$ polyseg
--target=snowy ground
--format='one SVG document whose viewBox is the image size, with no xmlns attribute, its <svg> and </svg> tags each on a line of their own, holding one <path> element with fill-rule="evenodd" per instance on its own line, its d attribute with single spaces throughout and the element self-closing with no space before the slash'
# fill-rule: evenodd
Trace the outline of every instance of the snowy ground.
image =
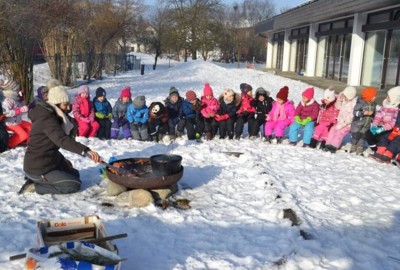
<svg viewBox="0 0 400 270">
<path fill-rule="evenodd" d="M 101 202 L 112 202 L 114 198 L 103 195 L 107 183 L 98 172 L 101 166 L 71 153 L 64 153 L 81 172 L 83 183 L 81 192 L 71 195 L 41 195 L 34 194 L 16 195 L 23 182 L 22 164 L 25 148 L 19 148 L 0 154 L 0 223 L 0 269 L 22 269 L 24 260 L 8 262 L 9 256 L 24 252 L 36 245 L 36 221 L 67 218 L 88 215 L 98 215 L 103 221 L 110 234 L 128 233 L 128 238 L 116 240 L 121 256 L 129 259 L 122 264 L 122 269 L 162 270 L 167 269 L 288 269 L 400 269 L 400 264 L 389 257 L 400 258 L 400 202 L 399 169 L 391 165 L 380 164 L 371 159 L 340 152 L 336 154 L 286 145 L 270 145 L 263 142 L 244 139 L 238 141 L 220 140 L 198 143 L 180 139 L 170 145 L 131 141 L 106 141 L 78 138 L 106 159 L 112 156 L 117 158 L 144 157 L 167 152 L 182 155 L 185 172 L 179 184 L 180 189 L 174 197 L 190 199 L 192 208 L 186 211 L 168 207 L 165 211 L 153 205 L 142 209 L 132 209 L 121 207 L 101 207 Z M 178 63 L 161 60 L 157 71 L 147 69 L 142 77 L 137 70 L 90 84 L 91 94 L 99 85 L 106 89 L 109 99 L 113 105 L 124 85 L 131 85 L 133 95 L 145 94 L 148 102 L 161 101 L 166 97 L 171 86 L 176 86 L 182 95 L 191 88 L 200 96 L 204 82 L 209 82 L 217 97 L 226 86 L 238 91 L 239 83 L 246 82 L 256 88 L 260 86 L 271 91 L 273 98 L 282 86 L 288 85 L 290 89 L 289 97 L 297 103 L 306 84 L 246 68 L 237 69 L 237 64 L 221 66 L 201 61 Z M 39 66 L 35 75 L 35 87 L 44 83 L 49 75 L 44 66 Z M 284 209 L 292 209 L 301 221 L 300 226 L 291 226 L 290 220 L 283 218 Z M 223 151 L 236 151 L 245 153 L 239 157 L 227 156 Z M 144 55 L 145 64 L 150 67 L 153 61 Z M 301 229 L 312 239 L 307 241 L 300 234 Z M 322 89 L 316 89 L 317 101 L 322 97 Z"/>
</svg>

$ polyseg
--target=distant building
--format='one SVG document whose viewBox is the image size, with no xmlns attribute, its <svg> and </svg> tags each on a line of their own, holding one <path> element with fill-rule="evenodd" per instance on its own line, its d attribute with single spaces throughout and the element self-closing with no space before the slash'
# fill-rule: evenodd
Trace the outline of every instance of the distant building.
<svg viewBox="0 0 400 270">
<path fill-rule="evenodd" d="M 279 15 L 275 16 L 256 25 L 256 33 L 268 37 L 266 63 L 266 67 L 283 71 L 299 72 L 305 76 L 318 77 L 342 81 L 350 85 L 374 86 L 380 89 L 386 89 L 399 85 L 400 69 L 400 0 L 381 0 L 377 1 L 361 0 L 314 0 L 289 10 Z"/>
</svg>

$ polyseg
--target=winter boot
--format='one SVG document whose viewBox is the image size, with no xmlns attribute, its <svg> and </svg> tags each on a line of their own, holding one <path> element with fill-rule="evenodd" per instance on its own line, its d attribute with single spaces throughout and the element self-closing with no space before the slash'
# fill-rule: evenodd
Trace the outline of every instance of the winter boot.
<svg viewBox="0 0 400 270">
<path fill-rule="evenodd" d="M 382 155 L 384 155 L 385 151 L 386 153 L 387 148 L 383 146 L 379 146 L 378 148 L 377 146 L 377 149 L 376 153 Z"/>
<path fill-rule="evenodd" d="M 18 194 L 22 194 L 31 192 L 35 192 L 35 188 L 34 183 L 33 181 L 26 177 L 25 176 L 25 180 L 26 180 L 24 184 L 23 184 L 21 188 L 18 192 Z"/>
<path fill-rule="evenodd" d="M 386 150 L 383 154 L 379 154 L 377 151 L 374 156 L 375 156 L 376 159 L 382 162 L 386 163 L 390 163 L 390 162 L 393 157 L 393 153 L 389 152 L 391 151 Z"/>
<path fill-rule="evenodd" d="M 206 140 L 212 140 L 213 138 L 213 136 L 211 132 L 206 132 L 205 137 Z"/>
<path fill-rule="evenodd" d="M 265 141 L 269 143 L 271 143 L 272 137 L 271 135 L 266 135 L 265 137 Z"/>
<path fill-rule="evenodd" d="M 364 149 L 364 147 L 357 147 L 356 151 L 356 155 L 363 155 Z"/>
<path fill-rule="evenodd" d="M 310 148 L 316 148 L 318 141 L 316 139 L 312 138 L 309 145 Z"/>
<path fill-rule="evenodd" d="M 326 141 L 322 141 L 320 144 L 319 149 L 324 150 L 326 146 Z"/>
<path fill-rule="evenodd" d="M 324 150 L 328 152 L 335 153 L 336 153 L 337 149 L 335 146 L 329 144 L 325 146 Z"/>
<path fill-rule="evenodd" d="M 281 144 L 283 140 L 283 138 L 281 137 L 276 137 L 276 140 L 277 144 Z"/>
<path fill-rule="evenodd" d="M 349 151 L 349 153 L 352 153 L 357 152 L 357 145 L 353 144 L 352 143 Z"/>
</svg>

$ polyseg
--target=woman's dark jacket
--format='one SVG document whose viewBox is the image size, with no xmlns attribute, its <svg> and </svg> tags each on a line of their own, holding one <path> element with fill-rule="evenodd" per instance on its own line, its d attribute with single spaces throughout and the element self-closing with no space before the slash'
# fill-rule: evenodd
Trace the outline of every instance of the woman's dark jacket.
<svg viewBox="0 0 400 270">
<path fill-rule="evenodd" d="M 32 126 L 28 145 L 24 159 L 23 169 L 26 173 L 34 175 L 43 175 L 57 168 L 65 158 L 64 157 L 59 150 L 61 148 L 74 153 L 83 155 L 89 149 L 84 145 L 76 141 L 65 133 L 62 127 L 62 120 L 56 113 L 53 107 L 46 102 L 42 101 L 37 101 L 35 108 L 28 112 L 28 116 L 32 122 Z"/>
</svg>

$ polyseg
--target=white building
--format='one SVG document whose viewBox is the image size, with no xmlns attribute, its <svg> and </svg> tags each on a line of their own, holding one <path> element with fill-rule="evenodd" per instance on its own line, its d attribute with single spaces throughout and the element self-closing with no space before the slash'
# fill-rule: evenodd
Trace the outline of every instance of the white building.
<svg viewBox="0 0 400 270">
<path fill-rule="evenodd" d="M 400 0 L 314 0 L 285 12 L 256 25 L 256 33 L 266 35 L 268 39 L 266 63 L 266 67 L 283 71 L 300 72 L 306 76 L 323 78 L 341 81 L 349 85 L 360 86 L 372 86 L 382 89 L 388 89 L 399 84 L 400 70 Z"/>
</svg>

